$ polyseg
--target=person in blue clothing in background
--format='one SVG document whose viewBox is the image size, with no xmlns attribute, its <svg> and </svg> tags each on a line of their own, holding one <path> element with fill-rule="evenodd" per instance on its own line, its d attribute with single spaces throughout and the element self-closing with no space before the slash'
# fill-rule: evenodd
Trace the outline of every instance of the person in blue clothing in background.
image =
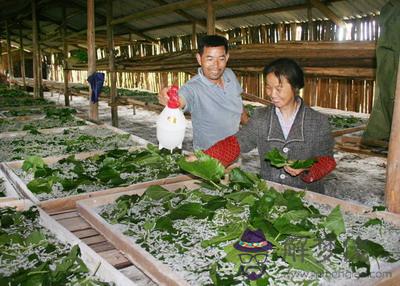
<svg viewBox="0 0 400 286">
<path fill-rule="evenodd" d="M 198 53 L 195 55 L 199 65 L 198 74 L 192 78 L 179 89 L 180 105 L 183 111 L 191 114 L 193 129 L 193 150 L 205 150 L 220 140 L 236 133 L 239 129 L 240 122 L 245 123 L 247 120 L 247 114 L 244 110 L 241 96 L 242 90 L 241 86 L 232 70 L 226 67 L 229 58 L 228 43 L 225 38 L 217 35 L 209 35 L 201 37 L 198 44 Z M 167 93 L 168 87 L 164 87 L 159 93 L 158 97 L 160 104 L 165 105 L 168 100 Z"/>
</svg>

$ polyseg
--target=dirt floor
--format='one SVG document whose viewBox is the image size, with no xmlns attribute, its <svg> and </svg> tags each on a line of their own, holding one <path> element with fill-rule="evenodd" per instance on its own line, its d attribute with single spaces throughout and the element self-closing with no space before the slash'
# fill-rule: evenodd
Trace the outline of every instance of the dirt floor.
<svg viewBox="0 0 400 286">
<path fill-rule="evenodd" d="M 326 177 L 326 194 L 335 197 L 372 206 L 384 204 L 384 192 L 386 172 L 386 158 L 369 156 L 343 152 L 335 151 L 335 156 L 337 163 L 337 167 L 331 174 Z M 157 144 L 156 133 L 156 122 L 158 114 L 141 108 L 136 108 L 135 112 L 129 107 L 122 106 L 118 108 L 119 122 L 119 128 Z M 242 167 L 248 171 L 259 172 L 259 159 L 256 150 L 253 151 L 242 155 L 241 162 Z M 88 112 L 88 100 L 84 97 L 74 97 L 70 105 L 86 115 Z M 111 124 L 111 114 L 110 109 L 106 102 L 100 102 L 99 109 L 99 119 L 103 122 Z M 190 151 L 192 150 L 192 127 L 190 122 L 189 122 L 184 141 L 183 148 Z M 331 114 L 346 114 L 364 118 L 368 115 L 316 108 L 320 111 Z M 64 100 L 63 96 L 55 93 L 51 97 L 50 93 L 45 93 L 45 97 L 63 105 Z"/>
</svg>

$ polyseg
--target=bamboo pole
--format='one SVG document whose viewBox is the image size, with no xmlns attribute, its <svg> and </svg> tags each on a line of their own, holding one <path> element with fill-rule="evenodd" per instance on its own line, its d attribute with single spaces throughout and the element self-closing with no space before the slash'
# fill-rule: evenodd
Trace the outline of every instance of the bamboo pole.
<svg viewBox="0 0 400 286">
<path fill-rule="evenodd" d="M 212 0 L 207 0 L 207 35 L 215 35 L 215 11 Z"/>
<path fill-rule="evenodd" d="M 400 177 L 400 149 L 398 143 L 400 140 L 400 59 L 399 61 L 397 75 L 397 79 L 395 97 L 393 115 L 392 121 L 391 132 L 389 144 L 389 150 L 387 164 L 387 171 L 386 175 L 387 177 L 385 189 L 385 197 L 386 205 L 389 211 L 397 213 L 400 213 L 400 183 L 399 185 Z"/>
<path fill-rule="evenodd" d="M 107 0 L 107 29 L 108 51 L 109 64 L 110 78 L 110 88 L 111 108 L 112 126 L 118 127 L 118 111 L 116 85 L 116 74 L 115 69 L 114 50 L 113 27 L 111 24 L 113 17 L 113 9 L 112 0 Z"/>
<path fill-rule="evenodd" d="M 23 85 L 24 90 L 26 90 L 26 82 L 25 65 L 25 59 L 24 46 L 22 32 L 22 28 L 20 25 L 19 32 L 20 50 L 20 59 L 21 63 L 20 66 L 21 70 L 21 74 Z"/>
<path fill-rule="evenodd" d="M 63 4 L 62 11 L 63 24 L 62 25 L 62 31 L 63 51 L 63 57 L 64 63 L 63 67 L 64 87 L 64 96 L 65 106 L 69 106 L 70 105 L 69 94 L 68 84 L 69 78 L 68 61 L 67 63 L 68 55 L 68 45 L 66 37 L 66 33 L 67 25 L 66 20 L 67 22 L 66 11 L 66 6 L 67 5 Z"/>
<path fill-rule="evenodd" d="M 310 41 L 314 41 L 314 27 L 312 15 L 312 9 L 311 2 L 307 9 L 308 25 L 308 40 Z"/>
<path fill-rule="evenodd" d="M 13 85 L 12 82 L 14 77 L 13 64 L 11 48 L 11 43 L 9 29 L 8 25 L 8 21 L 6 19 L 5 24 L 6 35 L 7 47 L 7 54 L 8 62 L 9 80 L 9 85 L 10 87 Z"/>
<path fill-rule="evenodd" d="M 192 25 L 192 50 L 197 49 L 197 35 L 196 22 L 193 22 Z"/>
<path fill-rule="evenodd" d="M 94 4 L 94 0 L 87 0 L 87 39 L 88 61 L 88 77 L 96 72 L 96 58 L 95 35 L 95 17 Z M 90 99 L 89 114 L 89 119 L 96 121 L 98 121 L 98 102 L 94 103 Z M 91 88 L 89 84 L 89 94 L 91 94 Z"/>
<path fill-rule="evenodd" d="M 33 61 L 33 73 L 34 81 L 33 94 L 34 98 L 37 98 L 41 97 L 41 93 L 40 82 L 39 77 L 41 77 L 40 66 L 40 59 L 39 46 L 38 35 L 37 14 L 36 7 L 37 3 L 37 0 L 32 0 L 31 4 L 32 6 L 32 27 Z"/>
</svg>

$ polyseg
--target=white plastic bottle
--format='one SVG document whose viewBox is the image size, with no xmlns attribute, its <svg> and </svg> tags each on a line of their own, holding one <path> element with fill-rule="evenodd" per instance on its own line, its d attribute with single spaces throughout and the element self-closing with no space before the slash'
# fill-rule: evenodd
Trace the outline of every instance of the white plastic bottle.
<svg viewBox="0 0 400 286">
<path fill-rule="evenodd" d="M 187 122 L 182 111 L 179 107 L 180 105 L 177 86 L 173 86 L 168 90 L 167 94 L 169 98 L 167 105 L 161 113 L 157 121 L 157 137 L 159 144 L 159 149 L 165 148 L 171 151 L 176 148 L 182 149 L 182 143 L 184 139 Z"/>
</svg>

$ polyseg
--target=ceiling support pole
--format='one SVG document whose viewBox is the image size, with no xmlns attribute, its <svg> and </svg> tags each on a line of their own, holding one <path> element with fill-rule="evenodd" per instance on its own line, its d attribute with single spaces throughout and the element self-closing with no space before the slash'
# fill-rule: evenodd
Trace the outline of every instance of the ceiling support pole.
<svg viewBox="0 0 400 286">
<path fill-rule="evenodd" d="M 390 138 L 389 143 L 389 149 L 387 161 L 386 183 L 385 190 L 385 197 L 386 205 L 389 211 L 396 213 L 400 213 L 400 150 L 399 146 L 400 138 L 400 61 L 398 65 L 397 75 L 397 79 L 395 95 L 393 115 L 392 121 Z"/>
<path fill-rule="evenodd" d="M 95 15 L 94 0 L 87 0 L 87 42 L 88 64 L 88 77 L 96 72 L 96 58 L 95 35 Z M 89 110 L 89 119 L 96 121 L 98 121 L 98 100 L 96 103 L 92 102 L 90 98 L 89 99 L 90 103 Z M 92 92 L 90 85 L 89 86 L 89 97 Z"/>
<path fill-rule="evenodd" d="M 111 106 L 111 110 L 112 126 L 118 127 L 118 105 L 117 100 L 116 77 L 115 65 L 114 46 L 114 40 L 113 27 L 111 24 L 113 17 L 113 9 L 112 0 L 107 0 L 107 33 L 108 53 L 109 63 L 110 85 L 110 96 L 111 100 L 110 104 Z"/>
</svg>

